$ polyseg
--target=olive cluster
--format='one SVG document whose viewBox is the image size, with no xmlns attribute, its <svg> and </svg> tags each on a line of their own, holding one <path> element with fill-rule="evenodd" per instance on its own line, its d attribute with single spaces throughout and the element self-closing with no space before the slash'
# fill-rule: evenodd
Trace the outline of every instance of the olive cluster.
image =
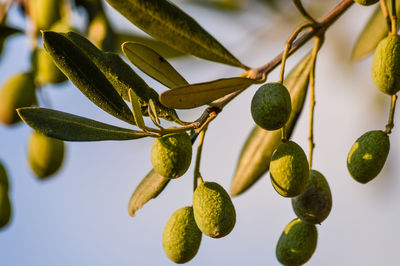
<svg viewBox="0 0 400 266">
<path fill-rule="evenodd" d="M 54 85 L 63 83 L 68 80 L 55 64 L 53 60 L 43 48 L 36 46 L 36 38 L 41 30 L 52 30 L 62 32 L 66 32 L 74 30 L 63 17 L 64 10 L 63 1 L 49 0 L 38 0 L 36 1 L 27 1 L 24 6 L 25 12 L 30 21 L 33 28 L 35 46 L 31 53 L 31 66 L 29 71 L 15 74 L 8 78 L 3 84 L 0 89 L 0 122 L 8 126 L 14 125 L 20 123 L 21 119 L 17 113 L 16 109 L 23 107 L 38 105 L 36 91 L 42 87 L 50 84 Z M 55 173 L 62 165 L 64 154 L 64 143 L 60 141 L 36 133 L 32 133 L 28 145 L 28 161 L 31 168 L 35 175 L 41 179 L 48 177 Z"/>
<path fill-rule="evenodd" d="M 379 130 L 372 130 L 365 133 L 357 139 L 350 149 L 347 159 L 347 168 L 352 177 L 357 181 L 364 184 L 374 179 L 379 174 L 383 167 L 387 158 L 390 148 L 390 142 L 389 135 L 393 126 L 390 121 L 385 131 Z M 388 36 L 381 40 L 376 48 L 372 64 L 372 79 L 377 88 L 382 92 L 393 97 L 397 97 L 396 94 L 400 89 L 400 37 L 395 33 L 390 33 Z M 391 113 L 394 113 L 394 106 L 391 106 Z"/>
<path fill-rule="evenodd" d="M 38 105 L 37 92 L 43 87 L 49 84 L 54 85 L 62 84 L 68 80 L 62 71 L 57 67 L 52 58 L 47 51 L 37 44 L 40 39 L 40 31 L 45 30 L 49 30 L 57 32 L 66 32 L 77 31 L 69 24 L 68 13 L 70 8 L 83 7 L 88 15 L 87 31 L 89 36 L 95 43 L 99 47 L 108 50 L 114 49 L 114 43 L 110 43 L 111 37 L 114 33 L 105 14 L 100 0 L 86 1 L 79 0 L 71 1 L 47 0 L 33 0 L 31 1 L 21 1 L 20 5 L 21 9 L 29 20 L 29 29 L 33 45 L 30 58 L 30 69 L 10 76 L 0 87 L 0 123 L 9 126 L 14 126 L 22 121 L 15 109 Z M 51 176 L 62 166 L 64 155 L 64 148 L 65 144 L 61 141 L 44 136 L 37 133 L 32 133 L 29 140 L 28 149 L 28 160 L 30 167 L 35 175 L 41 179 Z M 7 27 L 5 18 L 4 21 L 0 21 L 0 25 Z M 0 46 L 2 49 L 5 39 L 0 39 Z"/>
<path fill-rule="evenodd" d="M 282 142 L 273 153 L 271 159 L 269 167 L 271 180 L 273 187 L 281 196 L 291 198 L 293 209 L 298 218 L 291 221 L 285 228 L 277 244 L 276 252 L 277 259 L 284 265 L 300 265 L 306 263 L 311 257 L 316 249 L 318 232 L 315 224 L 319 224 L 326 219 L 330 212 L 332 205 L 332 198 L 329 186 L 325 178 L 320 172 L 310 169 L 307 158 L 302 148 L 297 144 L 290 140 L 286 140 L 284 135 Z M 289 118 L 291 111 L 291 100 L 289 92 L 283 84 L 279 83 L 269 83 L 260 87 L 253 97 L 251 105 L 251 112 L 253 119 L 257 125 L 267 130 L 276 130 L 284 127 Z"/>
<path fill-rule="evenodd" d="M 198 252 L 203 234 L 213 238 L 220 238 L 229 234 L 232 230 L 236 221 L 236 214 L 235 209 L 230 197 L 223 187 L 214 182 L 201 181 L 200 185 L 196 188 L 193 194 L 193 205 L 181 208 L 174 212 L 166 224 L 163 234 L 163 247 L 165 252 L 169 259 L 176 263 L 185 263 L 191 260 Z M 185 133 L 175 133 L 155 139 L 151 154 L 151 160 L 155 171 L 164 177 L 173 179 L 182 176 L 190 166 L 192 154 L 192 144 L 189 135 Z"/>
</svg>

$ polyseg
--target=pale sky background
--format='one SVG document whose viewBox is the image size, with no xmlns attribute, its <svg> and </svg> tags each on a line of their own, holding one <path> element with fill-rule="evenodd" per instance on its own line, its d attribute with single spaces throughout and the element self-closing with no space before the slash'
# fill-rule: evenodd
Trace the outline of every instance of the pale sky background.
<svg viewBox="0 0 400 266">
<path fill-rule="evenodd" d="M 13 206 L 12 224 L 0 232 L 0 259 L 3 266 L 49 266 L 174 265 L 164 254 L 161 242 L 163 229 L 171 214 L 177 209 L 191 204 L 193 165 L 183 177 L 173 181 L 157 199 L 150 201 L 133 219 L 128 215 L 127 204 L 133 190 L 147 172 L 151 169 L 150 154 L 152 139 L 117 142 L 68 143 L 64 166 L 56 176 L 44 182 L 37 180 L 28 168 L 26 157 L 27 140 L 32 130 L 22 124 L 10 128 L 0 125 L 0 160 L 6 164 L 11 182 L 10 194 Z M 314 168 L 324 174 L 330 184 L 333 196 L 333 208 L 329 217 L 319 228 L 318 248 L 307 265 L 398 265 L 400 202 L 399 159 L 400 155 L 399 114 L 395 120 L 395 127 L 391 138 L 391 148 L 386 165 L 378 177 L 364 186 L 352 180 L 346 169 L 347 154 L 354 141 L 366 131 L 385 128 L 391 99 L 374 88 L 370 73 L 372 56 L 358 63 L 349 63 L 351 47 L 368 16 L 374 8 L 354 5 L 329 32 L 317 62 L 315 139 L 316 143 Z M 198 255 L 186 265 L 279 265 L 275 257 L 275 246 L 283 229 L 295 216 L 289 199 L 279 196 L 270 185 L 269 175 L 265 176 L 246 193 L 233 199 L 237 213 L 237 223 L 231 234 L 224 238 L 215 240 L 204 236 Z M 228 13 L 224 14 L 193 6 L 183 5 L 179 0 L 178 5 L 190 14 L 246 64 L 255 67 L 265 64 L 284 48 L 284 43 L 296 24 L 285 25 L 286 19 L 279 20 L 284 26 L 274 29 L 274 13 L 259 6 L 250 6 L 245 14 Z M 240 150 L 253 125 L 250 113 L 250 101 L 258 86 L 253 86 L 228 106 L 211 125 L 206 137 L 201 170 L 205 180 L 219 182 L 228 191 Z M 53 108 L 117 125 L 124 125 L 99 109 L 85 98 L 74 86 L 69 83 L 58 87 L 46 86 L 44 90 Z M 196 59 L 172 60 L 173 64 L 191 83 L 238 75 L 240 70 Z M 12 74 L 29 69 L 29 43 L 25 37 L 19 36 L 8 40 L 0 65 L 0 84 Z M 308 154 L 308 108 L 307 104 L 292 137 Z M 114 24 L 127 31 L 135 27 L 108 7 Z M 179 113 L 184 120 L 195 120 L 204 108 Z M 9 18 L 13 25 L 24 26 L 23 18 L 13 8 Z M 323 5 L 315 1 L 307 1 L 311 4 L 321 5 L 323 14 L 339 1 L 327 1 Z M 288 71 L 307 50 L 309 46 L 288 60 Z M 160 92 L 166 89 L 162 86 L 146 78 L 148 82 Z M 268 81 L 277 81 L 278 70 L 269 75 Z"/>
</svg>

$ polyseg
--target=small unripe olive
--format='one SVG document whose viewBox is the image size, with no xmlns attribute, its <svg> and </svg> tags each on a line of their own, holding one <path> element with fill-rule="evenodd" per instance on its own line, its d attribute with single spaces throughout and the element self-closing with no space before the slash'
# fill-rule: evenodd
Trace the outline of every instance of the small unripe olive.
<svg viewBox="0 0 400 266">
<path fill-rule="evenodd" d="M 372 5 L 378 2 L 380 0 L 355 0 L 353 1 L 361 5 L 367 6 Z"/>
<path fill-rule="evenodd" d="M 281 235 L 276 247 L 276 256 L 279 262 L 285 265 L 302 265 L 308 261 L 312 256 L 316 248 L 317 244 L 318 234 L 317 229 L 315 225 L 304 222 L 300 219 L 296 218 L 289 223 L 285 228 Z"/>
<path fill-rule="evenodd" d="M 93 19 L 90 23 L 88 29 L 88 36 L 91 41 L 100 49 L 106 51 L 110 51 L 113 49 L 114 43 L 114 33 L 106 16 L 104 13 L 98 13 Z"/>
<path fill-rule="evenodd" d="M 200 230 L 206 235 L 213 238 L 220 238 L 225 236 L 231 232 L 236 222 L 236 214 L 235 209 L 230 197 L 223 187 L 214 182 L 204 182 L 197 187 L 193 195 L 193 207 L 195 220 Z"/>
<path fill-rule="evenodd" d="M 366 183 L 370 181 L 377 176 L 382 169 L 384 165 L 390 149 L 390 143 L 389 136 L 385 132 L 378 130 L 373 131 L 369 131 L 365 133 L 360 137 L 356 141 L 351 148 L 348 155 L 347 162 L 347 167 L 349 172 L 353 178 L 357 181 L 361 183 Z"/>
<path fill-rule="evenodd" d="M 186 172 L 190 165 L 192 156 L 192 144 L 189 135 L 184 132 L 182 133 L 177 133 L 168 135 L 155 139 L 154 143 L 152 147 L 151 156 L 151 161 L 155 171 L 161 175 L 167 178 L 177 178 L 181 176 Z"/>
<path fill-rule="evenodd" d="M 12 212 L 10 200 L 7 192 L 4 187 L 0 186 L 0 228 L 3 228 L 10 222 L 11 218 L 11 212 Z"/>
<path fill-rule="evenodd" d="M 298 217 L 302 220 L 306 222 L 315 224 L 319 224 L 327 218 L 331 210 L 332 206 L 332 197 L 329 185 L 324 176 L 319 172 L 315 170 L 310 170 L 309 175 L 310 177 L 309 184 L 306 189 L 303 193 L 296 197 L 292 198 L 292 206 L 294 211 Z"/>
<path fill-rule="evenodd" d="M 260 87 L 254 95 L 252 99 L 251 106 L 251 112 L 253 119 L 257 125 L 267 130 L 275 130 L 280 128 L 284 126 L 289 118 L 291 111 L 291 100 L 290 95 L 288 91 L 284 85 L 280 83 L 269 83 Z"/>
<path fill-rule="evenodd" d="M 21 121 L 21 120 L 16 111 L 17 108 L 24 107 L 28 107 L 32 105 L 36 102 L 35 87 L 34 80 L 32 75 L 28 73 L 20 73 L 13 76 L 6 81 L 2 86 L 0 90 L 0 122 L 1 122 L 7 125 L 11 125 Z"/>
<path fill-rule="evenodd" d="M 29 13 L 32 21 L 35 25 L 37 31 L 42 30 L 47 30 L 57 21 L 61 18 L 61 9 L 63 6 L 63 1 L 57 0 L 32 0 L 28 2 L 29 4 Z"/>
<path fill-rule="evenodd" d="M 288 141 L 279 145 L 272 155 L 269 169 L 272 183 L 276 191 L 281 195 L 285 197 L 294 197 L 300 195 L 307 187 L 309 180 L 309 167 L 307 158 L 303 150 L 299 145 L 292 141 Z"/>
<path fill-rule="evenodd" d="M 43 49 L 37 49 L 33 55 L 32 62 L 35 67 L 35 81 L 40 85 L 51 83 L 55 84 L 65 82 L 67 78 L 59 69 L 55 64 L 53 60 L 49 54 Z"/>
<path fill-rule="evenodd" d="M 191 260 L 197 253 L 200 246 L 201 241 L 202 237 L 202 233 L 197 226 L 193 214 L 193 208 L 188 206 L 175 211 L 172 215 L 168 221 L 165 227 L 163 234 L 163 241 L 162 241 L 165 254 L 167 255 L 169 259 L 176 263 L 185 263 Z"/>
<path fill-rule="evenodd" d="M 9 182 L 7 172 L 3 164 L 0 161 L 0 186 L 4 188 L 6 192 L 7 191 L 8 193 L 9 187 Z"/>
<path fill-rule="evenodd" d="M 36 175 L 41 179 L 43 179 L 53 174 L 58 171 L 61 166 L 63 162 L 64 156 L 64 142 L 60 140 L 48 137 L 39 133 L 33 132 L 29 140 L 28 149 L 28 161 L 31 168 Z"/>
<path fill-rule="evenodd" d="M 71 26 L 68 22 L 62 19 L 61 19 L 57 21 L 50 27 L 51 32 L 52 31 L 54 31 L 60 33 L 76 32 L 76 29 Z"/>
<path fill-rule="evenodd" d="M 374 55 L 372 65 L 372 77 L 375 84 L 378 89 L 387 94 L 392 95 L 397 93 L 400 89 L 400 36 L 396 35 L 390 35 L 379 42 Z"/>
</svg>

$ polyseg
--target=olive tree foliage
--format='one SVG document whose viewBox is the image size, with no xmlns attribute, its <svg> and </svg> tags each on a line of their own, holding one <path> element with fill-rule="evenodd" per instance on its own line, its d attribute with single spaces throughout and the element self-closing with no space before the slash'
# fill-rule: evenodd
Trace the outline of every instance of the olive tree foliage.
<svg viewBox="0 0 400 266">
<path fill-rule="evenodd" d="M 0 123 L 10 127 L 23 122 L 34 130 L 28 142 L 27 155 L 29 167 L 40 180 L 47 180 L 57 173 L 63 164 L 66 142 L 133 141 L 146 138 L 154 140 L 150 158 L 153 167 L 142 179 L 134 190 L 128 203 L 128 214 L 133 217 L 152 199 L 156 200 L 161 193 L 168 193 L 168 186 L 185 178 L 193 178 L 193 200 L 174 212 L 166 224 L 160 223 L 164 229 L 161 242 L 166 256 L 175 263 L 187 263 L 195 257 L 205 237 L 219 239 L 231 234 L 241 213 L 237 211 L 231 198 L 251 193 L 251 189 L 258 180 L 267 179 L 277 194 L 290 200 L 296 218 L 288 221 L 276 243 L 275 253 L 277 261 L 284 265 L 301 265 L 309 261 L 320 245 L 325 243 L 317 238 L 334 205 L 335 193 L 329 187 L 335 180 L 313 167 L 314 149 L 318 143 L 314 138 L 316 99 L 319 89 L 316 77 L 320 52 L 325 48 L 326 38 L 334 24 L 343 17 L 350 8 L 375 8 L 368 20 L 360 22 L 362 30 L 353 45 L 350 61 L 357 61 L 373 54 L 372 74 L 364 75 L 372 80 L 378 89 L 390 98 L 389 115 L 381 129 L 373 128 L 359 137 L 350 148 L 346 160 L 349 178 L 364 185 L 379 176 L 388 158 L 394 125 L 397 94 L 400 88 L 400 38 L 397 33 L 400 1 L 391 0 L 371 1 L 339 0 L 331 5 L 318 5 L 317 1 L 235 0 L 186 1 L 151 0 L 67 0 L 7 0 L 0 3 L 0 53 L 9 36 L 26 33 L 31 43 L 30 69 L 10 77 L 2 83 L 0 91 Z M 275 16 L 269 22 L 289 29 L 277 31 L 285 41 L 274 58 L 269 58 L 259 66 L 254 66 L 245 56 L 238 56 L 220 40 L 211 34 L 186 10 L 187 4 L 199 6 L 211 12 L 227 13 L 239 17 L 256 6 Z M 229 190 L 201 173 L 204 143 L 207 139 L 207 131 L 232 102 L 252 88 L 257 89 L 248 107 L 255 124 L 241 148 Z M 118 126 L 87 117 L 60 111 L 48 101 L 41 87 L 68 82 L 104 112 L 119 120 Z M 226 66 L 225 74 L 217 79 L 192 82 L 173 65 L 180 60 L 205 60 Z M 12 179 L 1 162 L 0 167 L 0 226 L 5 230 L 10 227 L 13 216 L 8 177 Z M 307 147 L 302 147 L 292 135 L 302 111 L 308 114 L 308 125 L 301 129 L 307 131 Z M 26 30 L 8 24 L 7 16 L 13 5 L 17 7 L 28 21 Z M 136 33 L 126 32 L 114 26 L 108 7 L 123 16 Z M 86 18 L 84 27 L 74 27 L 73 18 L 78 12 L 84 13 Z M 293 67 L 288 67 L 288 59 L 299 52 L 303 55 Z M 185 122 L 185 112 L 194 113 L 200 110 L 197 118 Z M 269 77 L 273 70 L 279 72 L 275 80 Z M 187 171 L 192 164 L 194 171 L 192 175 Z M 5 165 L 8 158 L 0 158 Z"/>
</svg>

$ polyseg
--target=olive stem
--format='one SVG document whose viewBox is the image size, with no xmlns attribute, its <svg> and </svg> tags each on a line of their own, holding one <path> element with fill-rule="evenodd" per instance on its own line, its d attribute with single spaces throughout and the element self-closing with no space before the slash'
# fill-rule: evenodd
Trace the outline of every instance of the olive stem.
<svg viewBox="0 0 400 266">
<path fill-rule="evenodd" d="M 330 26 L 346 12 L 346 10 L 354 4 L 354 0 L 343 0 L 339 4 L 323 17 L 317 21 L 319 23 L 312 26 L 308 31 L 293 42 L 287 53 L 287 58 L 294 53 L 311 39 L 315 36 L 322 36 Z M 206 123 L 210 123 L 223 109 L 229 103 L 243 92 L 245 90 L 240 90 L 224 96 L 217 100 L 216 103 L 206 109 L 203 113 L 200 118 L 195 121 L 200 123 L 201 126 L 197 128 L 201 128 Z M 266 79 L 267 74 L 274 70 L 282 61 L 283 53 L 282 52 L 266 64 L 258 68 L 250 69 L 241 75 L 243 77 L 262 77 L 262 81 Z"/>
<path fill-rule="evenodd" d="M 204 182 L 201 176 L 200 171 L 200 164 L 202 152 L 203 145 L 206 132 L 208 127 L 206 126 L 200 133 L 200 137 L 199 139 L 197 151 L 196 156 L 195 166 L 194 170 L 193 191 L 195 191 L 197 187 L 198 182 L 199 180 L 201 184 L 202 183 Z"/>
<path fill-rule="evenodd" d="M 283 142 L 287 142 L 287 138 L 286 127 L 285 124 L 281 129 L 281 141 Z"/>
<path fill-rule="evenodd" d="M 312 53 L 312 63 L 310 73 L 310 108 L 309 131 L 309 139 L 308 137 L 309 143 L 309 169 L 312 169 L 312 164 L 314 148 L 315 148 L 314 135 L 314 117 L 316 101 L 315 100 L 315 71 L 317 56 L 320 48 L 321 48 L 323 41 L 323 37 L 318 35 L 315 39 L 314 47 Z"/>
<path fill-rule="evenodd" d="M 288 52 L 288 57 L 291 55 L 311 39 L 315 36 L 323 34 L 340 16 L 344 14 L 346 10 L 354 4 L 354 0 L 344 0 L 340 3 L 332 10 L 326 15 L 319 20 L 317 25 L 309 29 L 309 31 L 300 37 L 295 41 L 293 43 L 290 50 Z M 283 53 L 278 55 L 268 63 L 258 68 L 252 70 L 251 72 L 257 72 L 259 75 L 256 76 L 262 76 L 262 74 L 268 74 L 280 64 L 282 60 Z"/>
<path fill-rule="evenodd" d="M 306 11 L 301 1 L 302 0 L 293 0 L 294 5 L 295 5 L 298 10 L 302 15 L 304 17 L 312 23 L 315 24 L 317 23 L 315 19 Z"/>
<path fill-rule="evenodd" d="M 394 117 L 396 104 L 398 96 L 395 93 L 391 98 L 391 104 L 389 117 L 385 132 L 390 135 L 394 126 Z"/>
<path fill-rule="evenodd" d="M 387 22 L 387 25 L 390 32 L 391 30 L 392 25 L 391 27 L 392 22 L 390 17 L 387 4 L 385 0 L 380 0 L 380 6 L 383 14 Z"/>
<path fill-rule="evenodd" d="M 295 40 L 302 30 L 308 27 L 313 27 L 313 24 L 311 23 L 305 23 L 296 28 L 295 31 L 294 31 L 286 42 L 285 48 L 283 52 L 281 63 L 281 67 L 279 79 L 278 83 L 282 83 L 284 79 L 284 73 L 286 62 L 288 55 L 288 53 L 291 47 L 294 40 Z"/>
<path fill-rule="evenodd" d="M 390 18 L 391 22 L 391 34 L 395 35 L 397 32 L 397 22 L 396 5 L 396 0 L 392 0 L 392 10 Z"/>
</svg>

